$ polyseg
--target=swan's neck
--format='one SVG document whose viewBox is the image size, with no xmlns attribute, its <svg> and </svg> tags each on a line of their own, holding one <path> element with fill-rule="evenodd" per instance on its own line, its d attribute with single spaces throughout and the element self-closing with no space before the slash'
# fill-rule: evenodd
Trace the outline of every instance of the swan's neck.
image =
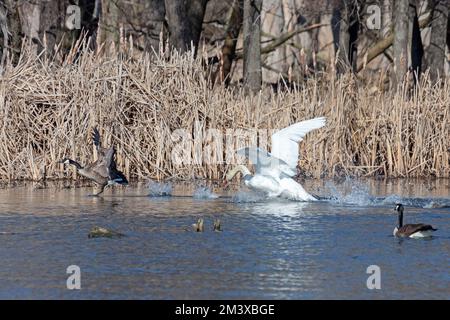
<svg viewBox="0 0 450 320">
<path fill-rule="evenodd" d="M 239 165 L 227 173 L 226 178 L 228 180 L 232 180 L 237 173 L 240 172 L 241 172 L 243 176 L 251 175 L 251 173 L 248 168 L 243 165 Z"/>
</svg>

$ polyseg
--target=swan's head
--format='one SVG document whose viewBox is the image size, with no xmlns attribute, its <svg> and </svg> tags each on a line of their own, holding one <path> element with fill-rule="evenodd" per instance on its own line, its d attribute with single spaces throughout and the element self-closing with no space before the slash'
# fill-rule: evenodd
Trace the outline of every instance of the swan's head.
<svg viewBox="0 0 450 320">
<path fill-rule="evenodd" d="M 250 174 L 250 171 L 243 165 L 238 165 L 227 173 L 226 177 L 226 181 L 229 181 L 233 179 L 235 175 L 239 172 L 241 172 L 244 176 Z"/>
<path fill-rule="evenodd" d="M 223 187 L 226 187 L 229 181 L 231 181 L 238 172 L 241 172 L 245 177 L 245 175 L 249 175 L 251 174 L 249 170 L 243 165 L 239 165 L 235 167 L 226 174 L 226 178 L 224 182 Z"/>
</svg>

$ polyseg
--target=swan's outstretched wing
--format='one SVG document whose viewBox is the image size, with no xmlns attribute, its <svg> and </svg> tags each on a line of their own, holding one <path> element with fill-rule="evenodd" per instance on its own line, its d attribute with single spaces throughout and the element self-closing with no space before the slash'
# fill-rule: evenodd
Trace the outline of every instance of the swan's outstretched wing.
<svg viewBox="0 0 450 320">
<path fill-rule="evenodd" d="M 284 161 L 277 158 L 272 155 L 266 151 L 262 149 L 254 147 L 246 147 L 238 150 L 235 152 L 239 155 L 246 156 L 255 167 L 255 170 L 257 174 L 267 175 L 272 177 L 277 178 L 281 175 L 284 170 L 289 170 L 289 166 Z"/>
<path fill-rule="evenodd" d="M 272 145 L 271 154 L 272 156 L 280 159 L 288 165 L 291 170 L 283 170 L 283 172 L 291 176 L 295 174 L 298 161 L 299 152 L 298 143 L 303 140 L 306 134 L 311 131 L 322 127 L 325 125 L 326 117 L 320 117 L 294 124 L 279 131 L 273 134 L 271 138 Z"/>
</svg>

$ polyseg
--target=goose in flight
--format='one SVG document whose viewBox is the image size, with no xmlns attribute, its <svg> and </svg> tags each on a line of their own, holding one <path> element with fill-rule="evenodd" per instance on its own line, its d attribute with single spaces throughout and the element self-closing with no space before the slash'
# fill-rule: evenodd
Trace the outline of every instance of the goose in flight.
<svg viewBox="0 0 450 320">
<path fill-rule="evenodd" d="M 398 213 L 398 226 L 394 230 L 393 235 L 397 237 L 423 238 L 432 236 L 432 233 L 437 230 L 430 225 L 422 224 L 423 223 L 417 224 L 407 224 L 403 225 L 403 215 L 404 207 L 400 203 L 396 205 L 395 209 Z"/>
<path fill-rule="evenodd" d="M 249 169 L 243 165 L 238 165 L 226 174 L 226 181 L 230 181 L 238 172 L 242 173 L 245 184 L 250 188 L 256 191 L 264 192 L 269 198 L 280 197 L 300 201 L 313 201 L 317 200 L 316 198 L 305 191 L 301 185 L 291 178 L 297 174 L 296 169 L 298 161 L 299 151 L 298 143 L 303 140 L 307 133 L 315 129 L 323 127 L 326 121 L 325 117 L 319 117 L 294 124 L 275 133 L 271 136 L 272 149 L 271 153 L 259 148 L 248 147 L 237 150 L 237 154 L 244 155 L 254 164 L 256 173 L 252 175 Z"/>
<path fill-rule="evenodd" d="M 74 165 L 79 174 L 93 181 L 100 186 L 100 191 L 92 195 L 97 196 L 103 192 L 106 186 L 117 184 L 127 185 L 128 182 L 124 174 L 117 169 L 114 157 L 115 155 L 115 151 L 114 147 L 106 148 L 101 147 L 100 142 L 100 136 L 98 131 L 95 127 L 93 134 L 93 140 L 98 152 L 98 159 L 94 162 L 83 166 L 76 161 L 65 157 L 60 163 Z"/>
</svg>

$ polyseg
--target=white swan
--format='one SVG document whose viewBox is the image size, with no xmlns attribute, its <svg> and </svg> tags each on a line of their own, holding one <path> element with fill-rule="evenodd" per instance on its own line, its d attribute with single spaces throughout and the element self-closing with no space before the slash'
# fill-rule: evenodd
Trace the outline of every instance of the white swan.
<svg viewBox="0 0 450 320">
<path fill-rule="evenodd" d="M 271 136 L 272 148 L 271 154 L 259 148 L 250 147 L 239 149 L 237 154 L 246 156 L 255 166 L 255 175 L 252 175 L 248 168 L 243 165 L 239 165 L 227 173 L 226 180 L 229 181 L 240 171 L 243 176 L 244 182 L 248 187 L 257 191 L 263 192 L 269 197 L 281 197 L 293 200 L 302 201 L 313 201 L 317 200 L 316 198 L 305 191 L 301 185 L 292 179 L 296 173 L 299 151 L 298 144 L 305 136 L 310 131 L 323 127 L 326 121 L 325 117 L 320 117 L 294 124 L 275 133 Z"/>
</svg>

